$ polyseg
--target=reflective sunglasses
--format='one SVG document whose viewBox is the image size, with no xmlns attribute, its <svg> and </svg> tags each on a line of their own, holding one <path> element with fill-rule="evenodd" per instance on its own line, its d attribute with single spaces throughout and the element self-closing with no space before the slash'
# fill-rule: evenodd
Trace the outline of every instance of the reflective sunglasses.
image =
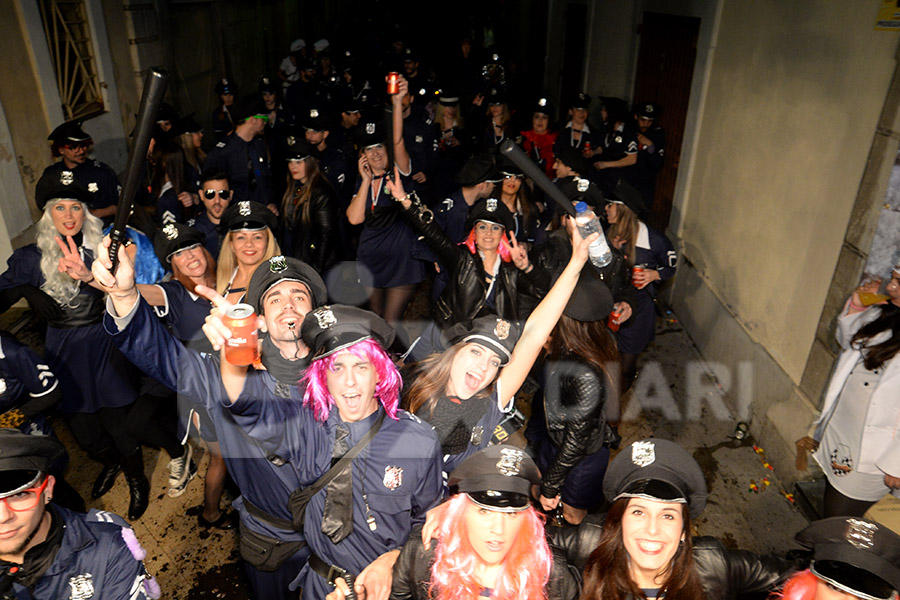
<svg viewBox="0 0 900 600">
<path fill-rule="evenodd" d="M 231 190 L 221 189 L 217 190 L 213 189 L 205 189 L 204 192 L 204 197 L 208 200 L 213 200 L 218 192 L 220 198 L 227 201 L 231 196 Z"/>
</svg>

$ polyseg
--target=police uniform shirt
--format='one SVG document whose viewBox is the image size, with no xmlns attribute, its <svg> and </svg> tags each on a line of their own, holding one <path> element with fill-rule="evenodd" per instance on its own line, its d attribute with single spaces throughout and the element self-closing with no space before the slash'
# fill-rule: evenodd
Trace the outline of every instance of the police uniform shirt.
<svg viewBox="0 0 900 600">
<path fill-rule="evenodd" d="M 616 161 L 623 158 L 627 155 L 638 153 L 638 143 L 636 135 L 633 131 L 626 129 L 621 131 L 614 131 L 607 133 L 604 143 L 604 149 L 600 159 L 606 162 Z"/>
<path fill-rule="evenodd" d="M 584 124 L 579 139 L 575 141 L 573 133 L 573 125 L 572 121 L 568 121 L 564 128 L 559 131 L 554 146 L 554 154 L 557 154 L 560 147 L 569 146 L 584 150 L 589 143 L 592 150 L 596 150 L 603 142 L 596 131 L 587 123 Z"/>
<path fill-rule="evenodd" d="M 659 125 L 655 125 L 642 134 L 651 141 L 651 146 L 646 146 L 639 143 L 639 149 L 637 167 L 637 179 L 650 179 L 655 181 L 655 176 L 663 166 L 665 149 L 665 134 L 663 129 Z"/>
<path fill-rule="evenodd" d="M 89 191 L 92 197 L 89 208 L 94 210 L 117 205 L 121 187 L 114 171 L 108 165 L 92 159 L 88 160 L 72 169 L 68 169 L 62 159 L 45 169 L 36 186 L 36 198 L 43 198 L 49 189 L 59 183 L 63 171 L 71 171 L 76 182 Z"/>
<path fill-rule="evenodd" d="M 178 196 L 178 195 L 170 182 L 166 182 L 157 202 L 156 213 L 156 219 L 157 226 L 162 227 L 171 223 L 177 223 L 182 224 L 186 223 L 194 208 L 185 208 Z"/>
<path fill-rule="evenodd" d="M 302 541 L 304 536 L 292 530 L 277 527 L 250 514 L 245 504 L 246 499 L 268 514 L 283 520 L 291 520 L 287 505 L 290 493 L 301 485 L 295 471 L 275 454 L 270 452 L 273 445 L 266 447 L 256 441 L 238 425 L 233 414 L 226 408 L 231 405 L 221 381 L 219 355 L 196 352 L 187 348 L 170 334 L 142 298 L 127 316 L 114 317 L 108 304 L 103 326 L 124 355 L 146 373 L 177 392 L 181 396 L 205 408 L 214 424 L 228 471 L 242 494 L 233 504 L 240 514 L 241 522 L 256 532 L 285 541 Z M 302 406 L 302 397 L 297 386 L 280 384 L 267 370 L 248 369 L 247 384 L 256 389 L 265 389 L 268 398 L 277 398 L 286 410 Z M 296 420 L 307 415 L 298 411 L 295 417 L 285 417 L 284 427 L 292 429 L 300 427 Z"/>
<path fill-rule="evenodd" d="M 346 179 L 347 160 L 341 150 L 337 147 L 329 144 L 318 156 L 319 165 L 321 170 L 336 192 L 343 189 Z"/>
<path fill-rule="evenodd" d="M 217 144 L 209 154 L 205 163 L 205 169 L 220 169 L 227 174 L 231 189 L 239 200 L 250 200 L 265 205 L 273 202 L 271 174 L 265 142 L 258 136 L 247 142 L 234 133 Z"/>
<path fill-rule="evenodd" d="M 459 188 L 449 195 L 437 205 L 435 212 L 436 223 L 454 244 L 458 244 L 464 241 L 467 233 L 465 225 L 467 221 L 470 208 L 463 195 L 462 188 Z"/>
<path fill-rule="evenodd" d="M 214 137 L 217 142 L 222 141 L 228 134 L 234 130 L 234 124 L 229 109 L 223 105 L 219 105 L 212 113 L 212 120 Z"/>
<path fill-rule="evenodd" d="M 191 292 L 180 282 L 173 279 L 155 285 L 162 291 L 164 300 L 162 306 L 154 306 L 153 309 L 157 316 L 164 319 L 175 337 L 184 343 L 193 343 L 204 342 L 208 346 L 208 341 L 201 328 L 210 312 L 211 304 L 207 299 Z"/>
<path fill-rule="evenodd" d="M 433 123 L 424 114 L 414 111 L 403 121 L 403 135 L 406 148 L 413 164 L 413 173 L 422 172 L 428 175 L 438 157 L 438 146 Z"/>
<path fill-rule="evenodd" d="M 58 388 L 58 380 L 47 364 L 30 348 L 20 342 L 10 334 L 0 331 L 0 414 L 15 408 L 24 408 L 25 404 L 33 405 Z M 44 416 L 38 416 L 22 423 L 18 428 L 24 432 L 51 436 L 52 430 L 49 422 Z"/>
<path fill-rule="evenodd" d="M 188 220 L 186 224 L 196 230 L 202 233 L 205 237 L 204 246 L 213 258 L 217 259 L 221 245 L 224 236 L 220 234 L 218 225 L 211 222 L 205 210 L 193 218 Z"/>
<path fill-rule="evenodd" d="M 131 600 L 150 600 L 149 588 L 158 590 L 158 586 L 148 574 L 140 556 L 143 551 L 133 531 L 126 521 L 117 515 L 93 509 L 87 514 L 80 514 L 52 504 L 48 508 L 55 519 L 60 519 L 64 526 L 60 546 L 52 563 L 31 590 L 18 583 L 13 583 L 12 590 L 15 598 L 24 598 L 87 600 L 115 600 L 127 598 Z"/>
<path fill-rule="evenodd" d="M 439 443 L 432 428 L 404 410 L 397 410 L 397 420 L 385 417 L 380 429 L 368 445 L 353 461 L 353 531 L 336 545 L 321 530 L 327 489 L 322 489 L 310 500 L 305 513 L 305 536 L 312 552 L 324 561 L 358 574 L 371 562 L 385 552 L 399 548 L 406 542 L 413 527 L 424 522 L 425 513 L 439 501 L 443 494 L 442 461 Z M 311 485 L 331 467 L 336 426 L 343 422 L 335 405 L 324 423 L 314 422 L 311 409 L 303 407 L 298 411 L 308 413 L 307 418 L 295 419 L 295 407 L 272 401 L 271 394 L 256 381 L 248 379 L 241 395 L 231 409 L 241 426 L 277 454 L 286 457 L 299 476 L 302 488 Z M 331 589 L 324 579 L 306 566 L 296 581 L 311 598 L 324 598 Z M 343 424 L 351 430 L 347 442 L 351 448 L 367 433 L 383 410 L 380 405 L 376 412 L 358 422 Z M 367 505 L 375 526 L 371 528 L 367 516 Z"/>
<path fill-rule="evenodd" d="M 671 278 L 675 273 L 677 262 L 677 255 L 670 240 L 663 234 L 649 227 L 644 223 L 640 221 L 635 246 L 635 265 L 643 264 L 648 269 L 657 271 L 661 281 Z M 638 291 L 638 293 L 645 292 L 654 297 L 656 296 L 656 281 Z"/>
</svg>

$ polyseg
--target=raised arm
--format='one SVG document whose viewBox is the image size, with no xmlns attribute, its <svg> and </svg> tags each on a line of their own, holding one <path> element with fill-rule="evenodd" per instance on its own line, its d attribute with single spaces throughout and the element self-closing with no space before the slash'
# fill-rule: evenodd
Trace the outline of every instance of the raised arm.
<svg viewBox="0 0 900 600">
<path fill-rule="evenodd" d="M 391 101 L 392 103 L 392 142 L 394 158 L 394 162 L 401 172 L 407 175 L 411 173 L 411 163 L 409 154 L 405 146 L 403 135 L 403 111 L 402 100 L 408 93 L 408 82 L 403 76 L 399 76 L 398 81 L 398 93 L 392 95 Z"/>
<path fill-rule="evenodd" d="M 510 362 L 502 370 L 499 377 L 499 388 L 502 394 L 500 401 L 504 407 L 508 406 L 530 371 L 547 338 L 552 331 L 561 315 L 578 280 L 582 268 L 588 257 L 587 250 L 589 243 L 594 240 L 599 233 L 592 234 L 588 239 L 582 239 L 576 228 L 572 228 L 572 241 L 573 251 L 569 262 L 554 285 L 528 318 L 518 341 L 514 348 Z"/>
</svg>

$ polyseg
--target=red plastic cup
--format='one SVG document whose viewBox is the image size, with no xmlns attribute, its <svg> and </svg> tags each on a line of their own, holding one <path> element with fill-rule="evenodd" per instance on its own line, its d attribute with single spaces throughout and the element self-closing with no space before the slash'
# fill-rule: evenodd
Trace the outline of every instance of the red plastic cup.
<svg viewBox="0 0 900 600">
<path fill-rule="evenodd" d="M 248 304 L 237 304 L 227 309 L 223 319 L 224 324 L 230 329 L 232 336 L 226 340 L 225 349 L 225 360 L 231 364 L 238 366 L 244 366 L 251 365 L 259 359 L 257 320 L 255 310 Z"/>
</svg>

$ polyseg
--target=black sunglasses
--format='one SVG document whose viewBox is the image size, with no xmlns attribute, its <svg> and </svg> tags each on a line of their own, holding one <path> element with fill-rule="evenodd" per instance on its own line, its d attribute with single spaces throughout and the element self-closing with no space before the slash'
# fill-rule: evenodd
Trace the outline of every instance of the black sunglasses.
<svg viewBox="0 0 900 600">
<path fill-rule="evenodd" d="M 231 195 L 231 190 L 227 190 L 221 189 L 217 190 L 213 189 L 207 189 L 204 191 L 204 195 L 207 200 L 211 200 L 215 198 L 217 192 L 220 198 L 227 201 Z"/>
</svg>

